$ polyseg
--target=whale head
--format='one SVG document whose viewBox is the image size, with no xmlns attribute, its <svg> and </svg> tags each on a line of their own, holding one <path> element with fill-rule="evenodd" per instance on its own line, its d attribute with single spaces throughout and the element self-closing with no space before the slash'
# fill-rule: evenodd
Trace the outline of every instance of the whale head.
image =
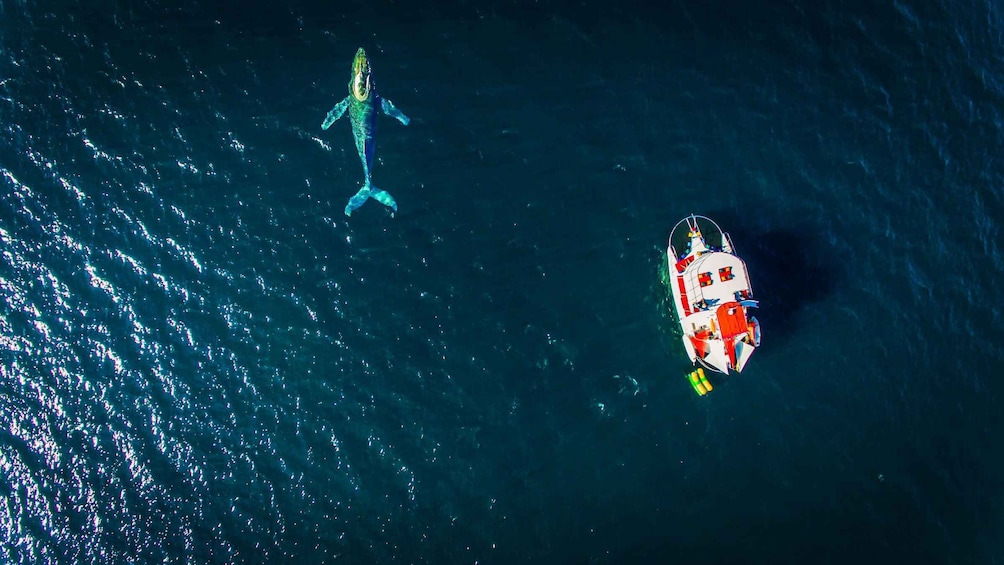
<svg viewBox="0 0 1004 565">
<path fill-rule="evenodd" d="M 371 68 L 366 54 L 363 48 L 359 48 L 355 55 L 352 67 L 352 78 L 350 84 L 350 91 L 353 97 L 359 101 L 364 101 L 369 98 L 372 88 Z"/>
</svg>

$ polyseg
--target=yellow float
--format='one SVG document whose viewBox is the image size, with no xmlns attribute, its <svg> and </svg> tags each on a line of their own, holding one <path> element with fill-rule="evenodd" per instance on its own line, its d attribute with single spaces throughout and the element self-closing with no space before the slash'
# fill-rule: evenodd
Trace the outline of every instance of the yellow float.
<svg viewBox="0 0 1004 565">
<path fill-rule="evenodd" d="M 693 388 L 700 396 L 704 396 L 713 389 L 713 387 L 706 377 L 702 368 L 699 368 L 692 372 L 687 376 Z"/>
</svg>

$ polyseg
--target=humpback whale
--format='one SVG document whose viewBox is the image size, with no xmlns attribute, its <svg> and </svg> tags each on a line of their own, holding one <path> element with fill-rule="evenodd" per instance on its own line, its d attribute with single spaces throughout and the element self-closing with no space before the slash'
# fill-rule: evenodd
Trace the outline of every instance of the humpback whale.
<svg viewBox="0 0 1004 565">
<path fill-rule="evenodd" d="M 330 110 L 321 125 L 322 130 L 326 130 L 348 110 L 356 147 L 362 164 L 364 175 L 364 185 L 349 201 L 344 210 L 345 216 L 350 216 L 352 212 L 364 204 L 370 197 L 397 212 L 397 205 L 393 197 L 387 192 L 371 185 L 371 173 L 375 142 L 377 108 L 407 126 L 411 120 L 397 109 L 391 101 L 378 95 L 372 77 L 372 71 L 366 54 L 363 48 L 359 48 L 354 57 L 350 81 L 348 85 L 349 95 Z"/>
</svg>

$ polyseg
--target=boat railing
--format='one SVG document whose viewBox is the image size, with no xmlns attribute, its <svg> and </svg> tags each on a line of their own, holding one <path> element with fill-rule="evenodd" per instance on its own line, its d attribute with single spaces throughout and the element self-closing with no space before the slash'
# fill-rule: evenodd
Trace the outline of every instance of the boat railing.
<svg viewBox="0 0 1004 565">
<path fill-rule="evenodd" d="M 735 247 L 730 236 L 727 232 L 722 232 L 723 238 L 723 242 L 727 245 L 723 245 L 729 253 L 736 254 Z"/>
<path fill-rule="evenodd" d="M 674 255 L 674 259 L 680 258 L 675 249 L 674 242 L 678 244 L 682 244 L 690 241 L 689 235 L 693 225 L 697 225 L 701 231 L 704 238 L 710 248 L 718 247 L 716 239 L 721 239 L 724 244 L 727 237 L 725 233 L 715 221 L 706 216 L 694 214 L 690 214 L 681 220 L 672 228 L 669 239 L 669 246 Z M 709 226 L 718 233 L 714 233 L 705 228 Z M 704 226 L 698 225 L 698 220 L 707 224 Z M 680 231 L 683 227 L 687 231 Z M 732 240 L 728 240 L 730 245 Z"/>
<path fill-rule="evenodd" d="M 720 232 L 724 232 L 723 231 L 720 226 L 712 219 L 706 216 L 694 214 L 690 214 L 678 222 L 671 231 L 675 231 L 681 224 L 687 224 L 689 229 L 689 224 L 688 220 L 699 220 L 697 219 L 703 220 L 711 224 L 714 228 Z"/>
</svg>

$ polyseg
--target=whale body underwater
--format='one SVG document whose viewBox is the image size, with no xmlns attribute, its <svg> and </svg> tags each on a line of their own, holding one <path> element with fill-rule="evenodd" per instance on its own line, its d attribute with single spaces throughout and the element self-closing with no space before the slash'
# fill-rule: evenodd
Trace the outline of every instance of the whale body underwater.
<svg viewBox="0 0 1004 565">
<path fill-rule="evenodd" d="M 394 118 L 407 127 L 411 120 L 394 106 L 393 102 L 377 94 L 372 77 L 372 70 L 364 48 L 359 48 L 354 57 L 351 77 L 348 86 L 349 94 L 329 111 L 321 125 L 322 130 L 326 130 L 348 111 L 356 147 L 362 164 L 364 175 L 364 184 L 355 195 L 350 198 L 344 210 L 345 216 L 351 216 L 352 212 L 364 204 L 368 199 L 372 198 L 390 208 L 393 212 L 397 212 L 397 204 L 391 194 L 372 185 L 371 174 L 374 153 L 377 109 Z"/>
</svg>

